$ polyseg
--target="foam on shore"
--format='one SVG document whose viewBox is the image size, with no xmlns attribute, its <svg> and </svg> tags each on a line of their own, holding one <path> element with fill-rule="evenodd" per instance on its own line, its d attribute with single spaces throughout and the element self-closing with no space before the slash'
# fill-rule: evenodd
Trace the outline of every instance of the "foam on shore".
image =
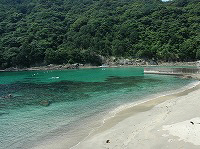
<svg viewBox="0 0 200 149">
<path fill-rule="evenodd" d="M 144 103 L 149 101 L 154 100 L 167 96 L 175 94 L 180 93 L 193 88 L 199 85 L 200 85 L 200 81 L 196 81 L 194 82 L 189 84 L 183 87 L 176 90 L 170 91 L 168 91 L 152 95 L 149 96 L 143 99 L 144 100 L 134 101 L 134 102 L 123 105 L 120 106 L 109 112 L 106 116 L 103 121 L 103 123 L 109 119 L 115 116 L 117 113 L 122 112 L 122 111 L 133 107 Z"/>
<path fill-rule="evenodd" d="M 161 93 L 153 95 L 151 97 L 128 104 L 123 105 L 117 108 L 112 111 L 104 118 L 103 123 L 99 128 L 92 133 L 90 134 L 95 134 L 110 128 L 116 124 L 124 119 L 137 113 L 149 110 L 156 105 L 170 99 L 177 97 L 182 96 L 196 90 L 200 88 L 200 81 L 196 81 L 193 83 L 191 83 L 186 86 L 183 87 L 174 91 L 169 91 L 166 93 L 165 94 Z M 142 108 L 139 107 L 141 106 Z M 137 108 L 138 107 L 140 108 Z"/>
</svg>

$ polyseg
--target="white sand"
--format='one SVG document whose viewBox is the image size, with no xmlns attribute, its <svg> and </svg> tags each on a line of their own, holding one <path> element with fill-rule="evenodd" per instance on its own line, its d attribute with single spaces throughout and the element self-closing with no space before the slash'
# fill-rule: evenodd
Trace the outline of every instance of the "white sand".
<svg viewBox="0 0 200 149">
<path fill-rule="evenodd" d="M 172 96 L 169 96 L 165 98 L 161 98 L 139 105 L 134 108 L 129 109 L 119 114 L 114 118 L 107 121 L 104 126 L 90 136 L 84 141 L 83 141 L 72 149 L 82 149 L 200 149 L 200 86 L 194 91 L 190 92 L 186 92 Z M 109 143 L 105 142 L 109 139 Z"/>
<path fill-rule="evenodd" d="M 167 125 L 163 126 L 163 130 L 168 130 L 170 135 L 176 136 L 180 138 L 179 140 L 182 140 L 186 142 L 189 142 L 195 145 L 200 145 L 200 117 L 196 117 L 198 118 L 194 118 L 190 120 L 188 120 L 181 122 L 170 125 Z"/>
</svg>

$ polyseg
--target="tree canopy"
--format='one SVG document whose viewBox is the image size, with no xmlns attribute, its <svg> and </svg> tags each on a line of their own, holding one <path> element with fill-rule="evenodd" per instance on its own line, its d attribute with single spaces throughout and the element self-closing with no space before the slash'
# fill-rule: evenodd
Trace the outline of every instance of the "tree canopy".
<svg viewBox="0 0 200 149">
<path fill-rule="evenodd" d="M 101 65 L 101 56 L 108 57 L 112 56 L 119 57 L 125 57 L 151 59 L 166 61 L 190 61 L 200 59 L 200 4 L 199 0 L 176 0 L 165 2 L 157 0 L 0 0 L 0 68 L 15 67 L 27 67 L 44 64 L 81 63 L 90 63 L 96 65 Z"/>
</svg>

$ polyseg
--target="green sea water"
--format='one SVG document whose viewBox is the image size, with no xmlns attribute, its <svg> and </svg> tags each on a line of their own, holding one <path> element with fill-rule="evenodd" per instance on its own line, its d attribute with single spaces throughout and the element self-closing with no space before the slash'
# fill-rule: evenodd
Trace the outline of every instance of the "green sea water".
<svg viewBox="0 0 200 149">
<path fill-rule="evenodd" d="M 153 75 L 144 75 L 144 71 L 143 68 L 98 68 L 94 69 L 65 70 L 43 71 L 5 72 L 0 72 L 0 148 L 5 149 L 28 149 L 43 143 L 46 142 L 58 139 L 65 139 L 66 144 L 64 148 L 68 148 L 76 144 L 85 137 L 94 129 L 100 126 L 105 118 L 112 116 L 111 113 L 120 107 L 142 100 L 146 99 L 149 97 L 163 93 L 168 93 L 182 87 L 196 83 L 196 81 L 191 79 L 182 79 L 175 76 Z M 41 103 L 47 101 L 50 103 L 48 107 Z M 12 94 L 12 98 L 5 98 L 8 94 Z"/>
</svg>

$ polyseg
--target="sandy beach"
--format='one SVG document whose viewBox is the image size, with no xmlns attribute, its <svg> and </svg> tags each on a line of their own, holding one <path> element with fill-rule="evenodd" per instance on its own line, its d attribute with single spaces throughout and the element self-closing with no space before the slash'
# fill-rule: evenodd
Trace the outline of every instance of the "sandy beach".
<svg viewBox="0 0 200 149">
<path fill-rule="evenodd" d="M 200 107 L 199 109 L 200 101 L 200 84 L 187 90 L 169 95 L 159 97 L 122 111 L 118 113 L 112 118 L 105 121 L 104 125 L 94 132 L 83 141 L 77 145 L 72 148 L 75 149 L 137 149 L 189 149 L 200 149 Z M 194 78 L 199 79 L 200 77 L 199 75 L 193 75 Z"/>
</svg>

